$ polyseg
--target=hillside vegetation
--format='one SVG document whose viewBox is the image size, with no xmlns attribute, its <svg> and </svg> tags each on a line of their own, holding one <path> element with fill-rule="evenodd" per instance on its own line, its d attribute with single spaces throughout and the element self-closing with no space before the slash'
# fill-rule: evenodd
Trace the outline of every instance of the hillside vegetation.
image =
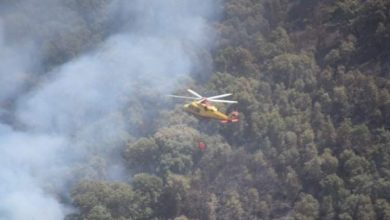
<svg viewBox="0 0 390 220">
<path fill-rule="evenodd" d="M 217 31 L 214 50 L 197 52 L 203 59 L 199 65 L 212 64 L 212 73 L 194 72 L 190 85 L 181 85 L 176 94 L 184 93 L 186 88 L 190 87 L 208 96 L 229 92 L 234 93 L 232 100 L 238 100 L 239 105 L 221 106 L 221 110 L 238 110 L 240 114 L 240 123 L 223 125 L 217 122 L 200 120 L 183 112 L 179 103 L 176 107 L 163 105 L 156 107 L 153 101 L 133 103 L 124 113 L 128 121 L 138 128 L 139 134 L 131 138 L 122 148 L 121 157 L 126 166 L 127 181 L 113 182 L 91 178 L 75 184 L 72 191 L 71 203 L 81 211 L 77 214 L 68 215 L 67 219 L 110 220 L 141 219 L 289 219 L 390 220 L 390 5 L 390 0 L 338 0 L 334 1 L 300 0 L 226 0 L 223 4 L 223 11 L 221 20 L 210 19 L 210 23 Z M 142 108 L 155 109 L 155 117 L 134 117 L 135 111 Z M 104 162 L 99 162 L 95 172 L 105 172 Z M 203 153 L 197 147 L 200 140 L 208 146 Z M 60 59 L 66 59 L 69 54 L 64 52 Z M 93 39 L 104 37 L 103 33 Z M 144 92 L 143 96 L 154 96 Z"/>
</svg>

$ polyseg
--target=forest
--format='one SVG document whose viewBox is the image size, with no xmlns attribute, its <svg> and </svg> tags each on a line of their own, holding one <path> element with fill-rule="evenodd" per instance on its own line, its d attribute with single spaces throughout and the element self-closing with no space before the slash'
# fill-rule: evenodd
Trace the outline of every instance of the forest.
<svg viewBox="0 0 390 220">
<path fill-rule="evenodd" d="M 114 115 L 130 127 L 119 131 L 120 140 L 105 142 L 104 150 L 93 150 L 84 163 L 72 169 L 69 193 L 54 193 L 62 203 L 72 206 L 73 211 L 67 214 L 65 220 L 136 220 L 161 219 L 184 220 L 190 219 L 209 220 L 245 219 L 346 220 L 390 220 L 390 0 L 218 0 L 220 15 L 206 17 L 207 26 L 215 32 L 210 48 L 193 46 L 189 40 L 186 46 L 197 65 L 183 82 L 177 83 L 172 93 L 186 95 L 186 89 L 190 88 L 209 96 L 231 92 L 239 104 L 217 106 L 223 111 L 230 112 L 235 110 L 239 112 L 240 122 L 228 124 L 197 118 L 184 112 L 182 107 L 185 102 L 168 99 L 141 86 L 134 96 L 122 98 L 126 104 Z M 67 7 L 81 15 L 87 11 L 92 17 L 82 17 L 84 26 L 76 33 L 58 33 L 61 40 L 42 42 L 44 71 L 50 70 L 72 59 L 105 39 L 116 28 L 100 9 L 111 0 L 66 0 Z M 120 179 L 110 178 L 112 160 L 124 166 Z M 45 77 L 39 76 L 30 80 L 28 87 L 38 86 Z M 206 149 L 202 151 L 197 147 L 199 142 L 205 143 Z M 6 108 L 12 109 L 14 105 L 11 101 Z M 73 136 L 83 135 L 74 131 Z"/>
</svg>

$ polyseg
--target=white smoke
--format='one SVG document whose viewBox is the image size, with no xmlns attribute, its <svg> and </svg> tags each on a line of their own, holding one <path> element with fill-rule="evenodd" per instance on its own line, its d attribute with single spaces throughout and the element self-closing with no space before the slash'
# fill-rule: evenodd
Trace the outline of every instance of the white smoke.
<svg viewBox="0 0 390 220">
<path fill-rule="evenodd" d="M 79 23 L 81 19 L 72 17 L 74 12 L 59 1 L 45 1 L 29 0 L 19 1 L 2 11 L 0 27 L 0 95 L 1 112 L 10 111 L 17 126 L 12 123 L 0 121 L 0 220 L 46 219 L 51 220 L 63 219 L 67 212 L 67 207 L 55 197 L 67 189 L 66 183 L 71 177 L 72 167 L 91 154 L 108 152 L 121 138 L 123 131 L 131 129 L 121 117 L 121 111 L 128 103 L 127 97 L 136 95 L 139 88 L 158 94 L 170 93 L 181 78 L 186 76 L 194 68 L 190 50 L 208 46 L 211 38 L 205 19 L 214 13 L 213 0 L 170 0 L 164 1 L 152 0 L 136 1 L 116 0 L 104 7 L 112 29 L 103 42 L 96 44 L 93 48 L 71 60 L 44 73 L 35 84 L 26 90 L 27 80 L 38 78 L 32 74 L 44 69 L 42 62 L 45 50 L 32 44 L 50 40 L 56 40 L 56 31 L 60 30 L 73 33 L 79 31 Z M 19 28 L 28 27 L 48 29 L 50 34 L 45 35 L 36 30 L 27 30 L 23 36 L 19 36 Z M 15 20 L 9 18 L 20 18 L 24 25 L 16 24 Z M 9 100 L 13 103 L 12 108 L 3 103 Z M 93 20 L 95 14 L 86 14 Z M 25 20 L 26 14 L 32 18 Z"/>
<path fill-rule="evenodd" d="M 65 142 L 61 137 L 38 134 L 32 134 L 25 132 L 17 132 L 5 126 L 0 126 L 0 150 L 1 154 L 0 183 L 0 219 L 4 220 L 23 219 L 37 219 L 43 215 L 48 219 L 61 219 L 63 214 L 60 205 L 57 201 L 44 191 L 45 187 L 49 187 L 51 177 L 55 177 L 54 173 L 58 172 L 59 164 L 63 162 L 57 154 L 60 153 L 62 148 L 65 147 Z"/>
<path fill-rule="evenodd" d="M 31 69 L 33 60 L 29 59 L 31 55 L 30 53 L 32 50 L 32 45 L 26 42 L 21 45 L 17 45 L 11 46 L 7 45 L 4 39 L 4 34 L 3 23 L 0 18 L 0 49 L 1 47 L 0 56 L 0 86 L 1 90 L 0 97 L 0 103 L 5 102 L 16 95 L 26 81 L 28 77 L 28 69 Z"/>
</svg>

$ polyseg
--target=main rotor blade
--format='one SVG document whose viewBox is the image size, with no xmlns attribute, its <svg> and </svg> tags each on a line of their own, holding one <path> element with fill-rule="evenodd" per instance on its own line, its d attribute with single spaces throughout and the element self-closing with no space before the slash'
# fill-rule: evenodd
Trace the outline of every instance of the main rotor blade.
<svg viewBox="0 0 390 220">
<path fill-rule="evenodd" d="M 187 91 L 199 98 L 203 98 L 201 95 L 194 91 L 190 89 L 187 89 Z"/>
<path fill-rule="evenodd" d="M 198 100 L 202 98 L 194 97 L 183 96 L 171 95 L 167 95 L 167 96 L 176 98 L 189 99 Z"/>
<path fill-rule="evenodd" d="M 216 99 L 225 97 L 233 95 L 230 93 L 226 93 L 228 94 L 216 95 L 218 96 L 207 97 L 208 100 L 212 99 Z"/>
<path fill-rule="evenodd" d="M 228 103 L 239 103 L 236 101 L 229 100 L 225 100 L 211 99 L 212 100 L 207 99 L 209 102 L 213 102 Z"/>
</svg>

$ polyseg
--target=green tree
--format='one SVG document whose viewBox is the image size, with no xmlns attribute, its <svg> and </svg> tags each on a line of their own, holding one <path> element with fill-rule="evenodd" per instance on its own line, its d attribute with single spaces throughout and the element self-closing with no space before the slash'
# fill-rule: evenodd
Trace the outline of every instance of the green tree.
<svg viewBox="0 0 390 220">
<path fill-rule="evenodd" d="M 320 181 L 321 188 L 323 192 L 325 195 L 329 195 L 332 197 L 334 208 L 338 208 L 340 205 L 341 201 L 342 201 L 349 195 L 349 191 L 345 188 L 345 184 L 343 180 L 338 176 L 336 174 L 332 174 L 327 176 Z"/>
<path fill-rule="evenodd" d="M 390 206 L 389 202 L 383 199 L 378 199 L 375 204 L 375 206 L 376 216 L 378 220 L 386 220 L 390 219 Z"/>
<path fill-rule="evenodd" d="M 130 205 L 134 197 L 134 193 L 129 185 L 122 183 L 111 183 L 103 182 L 85 181 L 78 183 L 72 191 L 72 195 L 73 203 L 82 210 L 82 216 L 86 217 L 90 217 L 89 215 L 97 217 L 100 216 L 104 219 L 111 216 L 115 218 L 120 216 L 127 217 L 132 216 L 132 210 L 130 209 Z"/>
<path fill-rule="evenodd" d="M 328 148 L 327 147 L 324 151 L 324 153 L 320 156 L 321 164 L 321 169 L 324 173 L 329 174 L 336 173 L 339 163 L 337 158 L 333 156 L 331 150 Z"/>
<path fill-rule="evenodd" d="M 244 211 L 244 210 L 241 203 L 239 194 L 235 191 L 230 191 L 222 200 L 222 207 L 220 207 L 219 215 L 221 219 L 243 219 Z"/>
<path fill-rule="evenodd" d="M 188 195 L 190 187 L 190 179 L 184 176 L 172 174 L 169 174 L 167 178 L 166 183 L 160 197 L 158 207 L 159 216 L 166 218 L 172 218 L 182 213 L 186 203 L 188 199 Z"/>
<path fill-rule="evenodd" d="M 229 47 L 221 51 L 215 62 L 216 62 L 217 68 L 225 72 L 229 72 L 233 74 L 243 75 L 243 74 L 248 76 L 252 75 L 256 75 L 258 71 L 257 70 L 256 64 L 253 56 L 251 52 L 247 49 L 241 47 L 235 48 L 233 48 Z"/>
<path fill-rule="evenodd" d="M 299 199 L 294 205 L 294 209 L 292 216 L 293 219 L 308 220 L 313 220 L 317 218 L 319 213 L 319 205 L 318 201 L 311 195 L 309 194 L 302 193 L 299 198 Z"/>
<path fill-rule="evenodd" d="M 135 170 L 151 172 L 152 173 L 156 172 L 158 164 L 157 164 L 159 157 L 159 147 L 153 138 L 142 138 L 134 143 L 128 144 L 126 150 L 125 148 L 124 156 L 127 162 L 131 169 Z"/>
<path fill-rule="evenodd" d="M 289 167 L 287 167 L 287 173 L 285 178 L 284 179 L 286 183 L 287 187 L 286 191 L 289 198 L 293 199 L 294 197 L 295 199 L 303 187 L 302 186 L 299 177 L 293 168 Z"/>
<path fill-rule="evenodd" d="M 163 128 L 158 131 L 154 136 L 155 141 L 159 147 L 160 151 L 160 155 L 158 163 L 158 173 L 165 175 L 170 172 L 182 174 L 188 173 L 191 169 L 193 165 L 192 157 L 194 149 L 196 149 L 197 143 L 198 145 L 199 132 L 192 128 L 185 126 L 173 126 L 171 127 Z"/>
<path fill-rule="evenodd" d="M 94 206 L 91 210 L 87 216 L 86 220 L 112 220 L 111 215 L 104 206 L 97 205 L 99 206 Z"/>
<path fill-rule="evenodd" d="M 361 220 L 371 220 L 375 219 L 375 213 L 373 205 L 371 200 L 370 197 L 364 195 L 356 194 L 355 194 L 348 196 L 342 206 L 342 211 L 344 211 L 342 215 L 343 216 L 348 216 L 352 218 L 352 219 Z"/>
<path fill-rule="evenodd" d="M 352 148 L 356 151 L 368 157 L 371 153 L 373 151 L 372 146 L 369 145 L 370 141 L 371 135 L 369 130 L 367 126 L 362 124 L 360 125 L 354 126 L 352 130 L 351 135 Z"/>
<path fill-rule="evenodd" d="M 349 177 L 367 173 L 369 170 L 370 163 L 363 157 L 360 157 L 356 155 L 356 154 L 349 150 L 345 150 L 340 156 L 343 162 L 343 169 Z"/>
<path fill-rule="evenodd" d="M 337 143 L 344 149 L 350 148 L 351 146 L 351 140 L 352 124 L 350 120 L 348 119 L 344 121 L 343 121 L 337 129 Z"/>
<path fill-rule="evenodd" d="M 163 182 L 159 177 L 143 173 L 134 176 L 132 180 L 132 184 L 134 191 L 134 196 L 131 205 L 130 204 L 132 218 L 137 219 L 150 219 L 157 216 L 157 208 L 158 204 L 163 188 Z"/>
<path fill-rule="evenodd" d="M 316 84 L 316 80 L 315 76 L 318 68 L 315 63 L 315 62 L 311 56 L 304 54 L 284 54 L 274 57 L 269 65 L 267 70 L 273 77 L 276 83 L 282 83 L 288 88 L 296 88 L 299 90 L 308 89 L 312 89 Z"/>
<path fill-rule="evenodd" d="M 320 219 L 326 220 L 330 220 L 334 219 L 336 214 L 333 205 L 333 198 L 330 196 L 324 196 L 320 204 L 320 215 L 319 213 Z"/>
</svg>

